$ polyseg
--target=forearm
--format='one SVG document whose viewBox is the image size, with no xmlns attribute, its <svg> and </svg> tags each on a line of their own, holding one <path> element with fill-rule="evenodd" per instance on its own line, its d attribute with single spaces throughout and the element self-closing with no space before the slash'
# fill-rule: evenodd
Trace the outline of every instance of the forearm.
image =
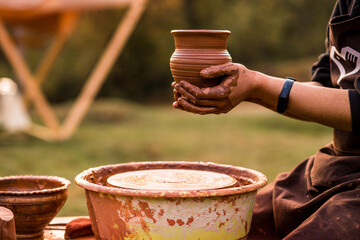
<svg viewBox="0 0 360 240">
<path fill-rule="evenodd" d="M 279 96 L 284 85 L 285 79 L 268 76 L 259 72 L 249 70 L 245 66 L 235 63 L 227 63 L 229 64 L 218 65 L 207 68 L 201 71 L 201 76 L 205 79 L 209 79 L 222 77 L 222 82 L 217 86 L 205 88 L 200 88 L 183 81 L 178 84 L 174 84 L 175 92 L 175 101 L 173 105 L 175 108 L 199 114 L 215 114 L 226 113 L 243 101 L 255 102 L 276 112 Z M 318 83 L 307 83 L 295 82 L 290 92 L 289 98 L 288 107 L 284 115 L 298 119 L 315 122 L 334 128 L 347 131 L 352 131 L 352 124 L 351 113 L 348 90 L 345 90 L 323 87 Z"/>
<path fill-rule="evenodd" d="M 308 84 L 299 82 L 295 82 L 290 93 L 288 107 L 284 115 L 298 119 L 315 122 L 334 128 L 348 131 L 352 131 L 350 104 L 347 90 L 321 87 L 320 84 L 312 83 Z M 257 103 L 270 109 L 276 111 L 279 96 L 285 81 L 284 79 L 272 77 L 258 72 L 249 72 L 253 76 L 250 78 L 254 83 L 254 90 L 247 100 L 253 102 Z"/>
</svg>

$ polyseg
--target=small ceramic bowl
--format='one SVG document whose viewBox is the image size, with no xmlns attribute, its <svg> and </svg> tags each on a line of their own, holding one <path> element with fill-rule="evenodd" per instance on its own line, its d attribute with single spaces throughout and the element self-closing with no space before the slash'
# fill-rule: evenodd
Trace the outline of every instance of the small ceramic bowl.
<svg viewBox="0 0 360 240">
<path fill-rule="evenodd" d="M 17 239 L 21 239 L 42 238 L 45 227 L 56 215 L 64 204 L 68 195 L 68 186 L 71 182 L 68 180 L 63 178 L 51 176 L 9 176 L 7 177 L 0 177 L 0 205 L 9 209 L 14 213 Z"/>
</svg>

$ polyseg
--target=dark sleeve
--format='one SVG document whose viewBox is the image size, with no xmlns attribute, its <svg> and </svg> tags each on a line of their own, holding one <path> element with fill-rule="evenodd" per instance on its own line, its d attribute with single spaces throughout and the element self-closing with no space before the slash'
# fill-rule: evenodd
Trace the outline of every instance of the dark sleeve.
<svg viewBox="0 0 360 240">
<path fill-rule="evenodd" d="M 311 80 L 321 83 L 324 87 L 333 87 L 331 80 L 330 63 L 328 39 L 329 35 L 329 30 L 327 27 L 327 35 L 325 43 L 326 47 L 326 53 L 320 55 L 318 60 L 312 67 L 311 76 Z M 352 122 L 352 130 L 353 134 L 360 135 L 360 76 L 354 81 L 355 89 L 348 90 L 349 96 L 350 105 Z M 340 15 L 349 14 L 349 6 L 354 3 L 350 0 L 339 0 L 335 5 L 332 15 L 332 17 L 338 16 Z M 356 14 L 360 11 L 355 12 L 356 9 L 359 10 L 357 7 L 352 13 L 352 15 Z"/>
<path fill-rule="evenodd" d="M 329 26 L 328 28 L 327 26 L 325 43 L 326 51 L 324 54 L 320 55 L 317 62 L 312 66 L 311 73 L 311 81 L 315 81 L 321 83 L 323 86 L 328 87 L 333 87 L 333 85 L 331 81 L 330 64 L 329 49 Z M 346 14 L 348 14 L 349 8 L 350 3 L 351 5 L 351 0 L 338 0 L 334 6 L 334 8 L 330 19 L 334 17 Z"/>
<path fill-rule="evenodd" d="M 352 125 L 352 130 L 353 134 L 358 135 L 360 135 L 360 77 L 357 77 L 354 82 L 354 85 L 355 89 L 353 90 L 349 90 L 349 98 L 351 111 Z M 356 1 L 352 1 L 352 5 L 351 16 L 354 17 L 360 16 L 359 0 Z"/>
<path fill-rule="evenodd" d="M 311 75 L 311 81 L 315 81 L 321 83 L 323 86 L 328 87 L 333 87 L 333 85 L 331 81 L 330 70 L 330 58 L 328 53 L 323 53 L 325 54 L 320 55 L 318 61 L 312 66 Z"/>
<path fill-rule="evenodd" d="M 327 27 L 326 33 L 326 37 L 325 42 L 326 52 L 320 55 L 317 62 L 313 64 L 311 71 L 311 81 L 320 82 L 323 86 L 328 87 L 333 87 L 333 85 L 331 81 L 330 65 L 329 48 L 329 27 Z M 338 11 L 338 4 L 337 2 L 334 9 L 331 17 L 333 17 Z"/>
<path fill-rule="evenodd" d="M 355 89 L 353 89 L 349 90 L 349 98 L 351 111 L 352 125 L 352 132 L 356 135 L 360 135 L 360 77 L 359 77 L 354 81 Z"/>
</svg>

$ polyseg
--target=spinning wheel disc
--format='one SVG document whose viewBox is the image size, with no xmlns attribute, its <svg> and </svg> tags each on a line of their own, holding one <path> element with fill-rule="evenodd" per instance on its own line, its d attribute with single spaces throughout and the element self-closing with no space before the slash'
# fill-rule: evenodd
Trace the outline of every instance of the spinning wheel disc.
<svg viewBox="0 0 360 240">
<path fill-rule="evenodd" d="M 236 179 L 228 175 L 216 172 L 195 170 L 173 169 L 155 169 L 151 170 L 144 170 L 127 172 L 116 174 L 108 178 L 107 181 L 112 186 L 130 189 L 145 190 L 206 190 L 223 188 L 232 186 L 238 183 Z"/>
</svg>

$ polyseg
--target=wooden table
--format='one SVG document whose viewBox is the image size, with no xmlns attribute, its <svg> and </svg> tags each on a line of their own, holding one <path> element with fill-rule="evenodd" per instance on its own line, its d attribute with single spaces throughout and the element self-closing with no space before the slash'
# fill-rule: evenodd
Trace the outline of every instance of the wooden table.
<svg viewBox="0 0 360 240">
<path fill-rule="evenodd" d="M 44 235 L 44 240 L 64 240 L 64 236 L 66 224 L 72 220 L 81 217 L 88 217 L 86 216 L 78 216 L 74 217 L 58 217 L 54 218 L 52 222 L 46 227 Z M 76 238 L 76 240 L 95 240 L 97 239 L 93 236 L 86 236 L 84 237 Z"/>
</svg>

